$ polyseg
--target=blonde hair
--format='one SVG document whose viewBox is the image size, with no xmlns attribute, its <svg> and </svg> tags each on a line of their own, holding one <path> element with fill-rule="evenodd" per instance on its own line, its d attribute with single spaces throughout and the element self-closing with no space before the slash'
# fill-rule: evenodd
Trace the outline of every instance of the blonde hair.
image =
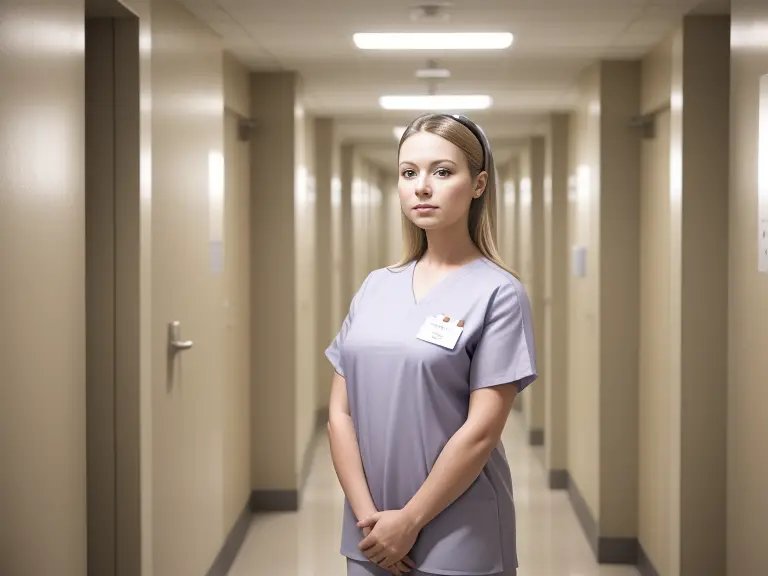
<svg viewBox="0 0 768 576">
<path fill-rule="evenodd" d="M 497 225 L 496 204 L 496 171 L 490 147 L 487 143 L 481 145 L 482 132 L 476 126 L 477 134 L 466 124 L 474 126 L 469 120 L 462 121 L 455 117 L 441 114 L 426 114 L 415 119 L 406 129 L 401 138 L 398 148 L 398 156 L 403 143 L 414 134 L 421 132 L 427 132 L 441 137 L 458 147 L 466 157 L 472 177 L 476 179 L 485 168 L 488 174 L 488 180 L 484 193 L 478 198 L 473 198 L 469 211 L 468 224 L 471 239 L 484 257 L 517 278 L 517 273 L 505 265 L 498 252 L 495 239 Z M 423 257 L 428 247 L 426 232 L 411 221 L 406 215 L 402 213 L 403 243 L 403 251 L 401 259 L 394 267 L 402 267 Z"/>
</svg>

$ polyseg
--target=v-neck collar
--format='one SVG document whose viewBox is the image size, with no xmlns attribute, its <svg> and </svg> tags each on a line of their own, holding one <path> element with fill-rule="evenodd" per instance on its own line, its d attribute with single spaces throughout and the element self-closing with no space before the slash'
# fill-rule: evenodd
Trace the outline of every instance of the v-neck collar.
<svg viewBox="0 0 768 576">
<path fill-rule="evenodd" d="M 432 299 L 434 294 L 467 274 L 472 266 L 481 261 L 485 260 L 485 257 L 481 256 L 450 272 L 432 287 L 419 299 L 417 299 L 414 288 L 415 271 L 418 260 L 412 261 L 410 265 L 409 282 L 409 293 L 411 297 L 412 304 L 418 307 Z"/>
</svg>

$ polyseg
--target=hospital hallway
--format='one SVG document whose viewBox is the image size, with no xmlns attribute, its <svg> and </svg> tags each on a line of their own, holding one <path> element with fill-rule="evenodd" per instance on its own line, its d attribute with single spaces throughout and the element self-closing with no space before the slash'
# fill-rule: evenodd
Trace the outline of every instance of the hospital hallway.
<svg viewBox="0 0 768 576">
<path fill-rule="evenodd" d="M 340 576 L 345 574 L 345 563 L 339 552 L 343 495 L 334 471 L 326 436 L 319 434 L 305 491 L 302 508 L 299 512 L 261 514 L 254 517 L 239 554 L 228 576 Z M 531 447 L 525 440 L 525 425 L 519 412 L 513 411 L 502 435 L 502 440 L 512 472 L 517 515 L 519 567 L 518 576 L 639 576 L 637 569 L 629 566 L 598 565 L 568 499 L 567 491 L 550 491 L 543 461 L 543 448 Z"/>
<path fill-rule="evenodd" d="M 328 435 L 349 449 L 353 487 L 358 448 L 371 498 L 352 496 L 359 516 L 401 505 L 408 511 L 381 511 L 429 576 L 479 576 L 510 564 L 512 519 L 505 464 L 492 451 L 517 386 L 503 438 L 514 482 L 519 576 L 767 576 L 768 567 L 768 0 L 0 0 L 0 576 L 347 576 L 342 551 L 354 550 L 360 533 L 342 530 L 343 495 L 329 455 Z M 457 484 L 462 473 L 481 479 L 437 514 L 431 507 L 430 473 L 440 461 Z"/>
</svg>

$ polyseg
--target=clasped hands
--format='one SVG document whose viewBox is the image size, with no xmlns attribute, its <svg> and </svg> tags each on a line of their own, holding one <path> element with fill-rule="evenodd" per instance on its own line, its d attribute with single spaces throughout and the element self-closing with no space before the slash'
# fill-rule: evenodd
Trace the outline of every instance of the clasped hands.
<svg viewBox="0 0 768 576">
<path fill-rule="evenodd" d="M 410 572 L 415 566 L 414 562 L 407 556 L 415 543 L 420 529 L 403 510 L 389 510 L 375 513 L 359 522 L 357 526 L 363 530 L 364 537 L 359 545 L 360 549 L 370 561 L 397 576 Z"/>
</svg>

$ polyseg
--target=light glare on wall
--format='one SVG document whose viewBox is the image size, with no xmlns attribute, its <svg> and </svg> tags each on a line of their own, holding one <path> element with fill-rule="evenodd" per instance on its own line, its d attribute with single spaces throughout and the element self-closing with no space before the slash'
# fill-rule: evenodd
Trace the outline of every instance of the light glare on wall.
<svg viewBox="0 0 768 576">
<path fill-rule="evenodd" d="M 399 141 L 402 137 L 406 129 L 406 126 L 397 126 L 393 128 L 393 134 L 395 138 L 395 139 Z"/>
<path fill-rule="evenodd" d="M 353 35 L 353 40 L 358 49 L 369 50 L 501 50 L 510 47 L 513 41 L 513 34 L 506 32 L 501 33 L 357 33 Z"/>
<path fill-rule="evenodd" d="M 486 95 L 388 95 L 380 98 L 379 103 L 382 108 L 390 110 L 408 110 L 455 111 L 485 109 L 489 108 L 493 102 L 491 97 Z"/>
</svg>

